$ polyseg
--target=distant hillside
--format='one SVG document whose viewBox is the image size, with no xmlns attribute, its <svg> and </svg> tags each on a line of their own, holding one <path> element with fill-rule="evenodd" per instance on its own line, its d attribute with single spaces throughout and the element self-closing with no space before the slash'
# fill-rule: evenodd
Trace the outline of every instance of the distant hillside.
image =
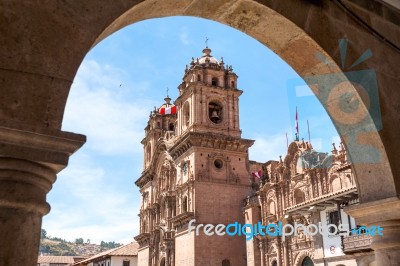
<svg viewBox="0 0 400 266">
<path fill-rule="evenodd" d="M 83 238 L 76 239 L 75 242 L 70 242 L 60 238 L 56 237 L 47 236 L 47 232 L 42 228 L 40 245 L 39 254 L 46 256 L 46 255 L 63 256 L 90 256 L 106 250 L 108 250 L 122 245 L 123 244 L 112 242 L 106 242 L 102 241 L 100 245 L 94 244 L 90 244 L 89 238 L 85 243 Z"/>
</svg>

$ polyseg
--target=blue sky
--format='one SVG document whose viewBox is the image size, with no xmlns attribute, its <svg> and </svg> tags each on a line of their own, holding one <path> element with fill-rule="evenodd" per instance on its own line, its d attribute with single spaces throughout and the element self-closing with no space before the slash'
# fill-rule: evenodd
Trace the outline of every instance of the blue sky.
<svg viewBox="0 0 400 266">
<path fill-rule="evenodd" d="M 143 148 L 140 144 L 150 111 L 162 104 L 168 86 L 170 98 L 176 99 L 178 93 L 177 87 L 181 81 L 186 64 L 190 63 L 192 57 L 200 57 L 205 46 L 205 37 L 209 38 L 208 45 L 212 50 L 212 55 L 218 59 L 223 56 L 226 65 L 231 65 L 239 77 L 238 87 L 244 91 L 240 99 L 240 122 L 243 133 L 242 137 L 257 140 L 250 151 L 250 159 L 264 162 L 271 159 L 277 159 L 286 153 L 286 131 L 291 141 L 294 135 L 294 111 L 297 105 L 299 115 L 300 137 L 307 139 L 307 119 L 310 124 L 312 145 L 320 151 L 330 151 L 332 141 L 338 142 L 337 133 L 325 111 L 306 85 L 291 68 L 275 54 L 256 40 L 234 29 L 212 21 L 190 17 L 171 17 L 143 21 L 129 26 L 115 33 L 100 43 L 89 52 L 81 65 L 73 83 L 67 104 L 62 129 L 87 135 L 87 144 L 70 158 L 69 166 L 58 175 L 58 179 L 47 198 L 52 207 L 51 213 L 44 217 L 43 224 L 49 235 L 64 238 L 72 241 L 77 238 L 90 239 L 92 243 L 98 243 L 102 240 L 129 243 L 138 232 L 138 215 L 140 204 L 140 192 L 133 182 L 142 174 Z"/>
</svg>

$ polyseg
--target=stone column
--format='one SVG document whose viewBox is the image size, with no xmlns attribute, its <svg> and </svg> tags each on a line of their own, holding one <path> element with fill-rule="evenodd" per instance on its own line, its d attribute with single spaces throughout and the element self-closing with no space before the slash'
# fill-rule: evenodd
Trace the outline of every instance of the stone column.
<svg viewBox="0 0 400 266">
<path fill-rule="evenodd" d="M 283 241 L 282 240 L 283 248 L 283 265 L 287 266 L 288 264 L 289 266 L 288 256 L 287 241 L 287 240 Z"/>
<path fill-rule="evenodd" d="M 282 241 L 279 236 L 278 238 L 277 236 L 277 262 L 278 266 L 285 266 L 287 265 L 282 265 Z"/>
<path fill-rule="evenodd" d="M 263 239 L 259 239 L 258 244 L 259 244 L 260 254 L 260 266 L 265 266 L 265 262 L 264 264 L 265 259 L 264 246 L 264 241 Z"/>
<path fill-rule="evenodd" d="M 171 266 L 175 266 L 175 250 L 173 245 L 171 252 Z"/>
<path fill-rule="evenodd" d="M 170 253 L 169 242 L 166 246 L 166 251 L 165 264 L 166 266 L 170 266 Z"/>
<path fill-rule="evenodd" d="M 0 244 L 0 265 L 21 265 L 32 266 L 37 265 L 42 217 L 50 211 L 50 207 L 46 200 L 46 196 L 56 179 L 56 174 L 67 165 L 69 156 L 79 148 L 85 141 L 85 136 L 53 130 L 45 131 L 41 129 L 34 132 L 8 128 L 0 125 Z"/>
<path fill-rule="evenodd" d="M 383 236 L 373 236 L 371 246 L 375 253 L 375 258 L 377 265 L 393 266 L 397 265 L 400 260 L 400 200 L 396 197 L 386 199 L 347 207 L 345 211 L 356 219 L 357 224 L 368 226 L 379 226 L 383 227 Z"/>
</svg>

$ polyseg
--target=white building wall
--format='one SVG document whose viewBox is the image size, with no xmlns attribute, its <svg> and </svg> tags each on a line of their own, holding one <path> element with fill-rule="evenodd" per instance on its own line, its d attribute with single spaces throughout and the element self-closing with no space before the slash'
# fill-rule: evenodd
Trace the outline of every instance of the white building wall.
<svg viewBox="0 0 400 266">
<path fill-rule="evenodd" d="M 90 263 L 89 262 L 88 266 L 112 266 L 110 265 L 111 263 L 111 262 L 109 258 L 99 261 Z"/>
<path fill-rule="evenodd" d="M 334 257 L 345 256 L 343 252 L 341 242 L 341 238 L 339 234 L 330 236 L 326 234 L 322 234 L 323 244 L 323 253 L 325 258 L 330 258 Z M 331 262 L 321 263 L 314 264 L 317 266 L 335 266 L 339 265 L 350 266 L 357 266 L 357 263 L 355 259 L 347 259 L 341 260 L 340 259 Z M 347 215 L 344 210 L 340 210 L 341 224 L 346 225 L 349 231 L 356 226 L 355 221 L 353 217 Z M 329 207 L 324 210 L 320 212 L 321 226 L 327 226 L 328 224 L 327 217 L 327 213 L 337 210 L 337 207 Z"/>
<path fill-rule="evenodd" d="M 138 262 L 138 266 L 148 266 L 149 264 L 149 248 L 145 248 L 143 249 L 139 249 L 138 252 L 138 257 L 137 255 Z"/>
<path fill-rule="evenodd" d="M 330 257 L 341 256 L 345 255 L 343 252 L 341 244 L 341 239 L 340 235 L 334 235 L 322 234 L 323 242 L 324 257 Z M 327 215 L 328 212 L 337 210 L 337 208 L 335 207 L 330 207 L 320 212 L 321 222 L 322 226 L 328 226 Z M 342 224 L 347 224 L 348 226 L 348 219 L 346 214 L 344 212 L 345 216 L 343 217 L 342 215 Z"/>
<path fill-rule="evenodd" d="M 109 266 L 123 266 L 123 262 L 125 261 L 129 261 L 130 262 L 129 266 L 137 266 L 138 264 L 137 256 L 131 257 L 133 256 L 112 256 L 111 259 L 111 265 Z"/>
</svg>

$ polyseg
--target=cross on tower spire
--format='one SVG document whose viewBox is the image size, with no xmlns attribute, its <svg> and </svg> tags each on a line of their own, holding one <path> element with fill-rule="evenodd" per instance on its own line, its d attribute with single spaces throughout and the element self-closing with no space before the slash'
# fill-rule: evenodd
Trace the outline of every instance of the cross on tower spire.
<svg viewBox="0 0 400 266">
<path fill-rule="evenodd" d="M 208 37 L 206 37 L 205 44 L 206 44 L 206 48 L 208 48 L 208 39 L 209 41 Z"/>
</svg>

